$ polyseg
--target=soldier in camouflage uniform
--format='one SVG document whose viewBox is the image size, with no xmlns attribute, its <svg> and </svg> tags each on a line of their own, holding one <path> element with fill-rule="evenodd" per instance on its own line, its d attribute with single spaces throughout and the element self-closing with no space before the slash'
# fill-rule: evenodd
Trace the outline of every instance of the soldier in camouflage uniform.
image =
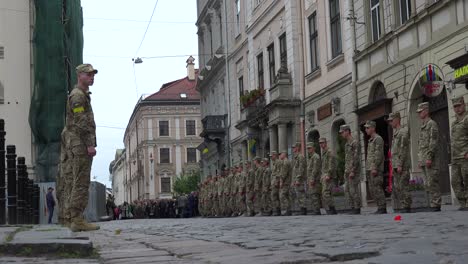
<svg viewBox="0 0 468 264">
<path fill-rule="evenodd" d="M 320 138 L 319 143 L 322 150 L 321 173 L 322 195 L 322 201 L 325 208 L 328 208 L 327 214 L 333 215 L 337 214 L 335 207 L 334 200 L 332 193 L 332 191 L 336 176 L 336 160 L 330 149 L 328 147 L 326 138 Z"/>
<path fill-rule="evenodd" d="M 91 64 L 80 64 L 76 69 L 78 83 L 70 93 L 68 97 L 66 108 L 66 121 L 62 136 L 61 148 L 65 153 L 61 153 L 61 163 L 60 168 L 62 169 L 60 178 L 61 184 L 66 184 L 68 187 L 58 189 L 59 197 L 66 197 L 68 194 L 68 199 L 62 198 L 65 202 L 65 210 L 62 221 L 64 225 L 69 226 L 73 232 L 86 231 L 90 231 L 100 229 L 96 225 L 87 223 L 83 217 L 83 213 L 88 203 L 88 191 L 90 183 L 90 175 L 93 158 L 96 154 L 96 127 L 91 102 L 89 87 L 93 85 L 95 75 L 98 71 L 93 68 Z"/>
<path fill-rule="evenodd" d="M 463 96 L 451 100 L 456 114 L 456 119 L 452 124 L 452 175 L 452 187 L 459 202 L 460 206 L 459 210 L 464 211 L 468 211 L 468 116 L 466 113 L 466 108 Z"/>
<path fill-rule="evenodd" d="M 367 151 L 366 167 L 367 177 L 371 193 L 377 205 L 378 209 L 375 213 L 378 214 L 387 214 L 385 196 L 383 188 L 384 156 L 384 142 L 381 136 L 377 134 L 375 130 L 376 126 L 376 122 L 368 120 L 365 125 L 365 129 L 367 134 L 370 138 L 368 142 Z"/>
<path fill-rule="evenodd" d="M 411 213 L 411 196 L 409 186 L 410 175 L 409 172 L 410 165 L 409 144 L 409 135 L 407 130 L 401 127 L 401 117 L 399 112 L 390 113 L 387 120 L 391 125 L 393 129 L 393 136 L 391 150 L 391 158 L 393 174 L 393 181 L 392 196 L 395 204 L 399 204 L 402 208 L 401 213 Z"/>
<path fill-rule="evenodd" d="M 217 175 L 214 177 L 213 188 L 213 208 L 214 216 L 220 217 L 220 195 L 219 197 L 220 186 L 219 175 Z"/>
<path fill-rule="evenodd" d="M 237 199 L 239 206 L 239 214 L 242 216 L 247 216 L 246 195 L 246 190 L 248 174 L 250 169 L 250 162 L 245 160 L 244 165 L 241 175 L 240 174 L 238 185 L 239 183 L 238 194 L 238 201 Z"/>
<path fill-rule="evenodd" d="M 431 195 L 430 210 L 435 212 L 440 211 L 441 203 L 441 196 L 439 182 L 439 141 L 439 129 L 437 123 L 429 117 L 429 103 L 425 102 L 418 105 L 417 113 L 422 121 L 419 138 L 418 164 L 422 169 L 425 176 L 425 184 L 426 192 Z"/>
<path fill-rule="evenodd" d="M 273 212 L 272 214 L 273 216 L 277 216 L 281 215 L 280 198 L 279 194 L 280 182 L 280 161 L 279 161 L 277 156 L 278 156 L 276 151 L 271 151 L 271 163 L 272 167 L 271 172 L 271 182 L 270 186 L 271 190 L 271 199 L 270 197 Z"/>
<path fill-rule="evenodd" d="M 251 165 L 249 169 L 246 181 L 246 194 L 247 214 L 249 216 L 254 216 L 255 214 L 254 204 L 255 194 L 255 189 L 254 191 L 255 183 L 255 170 L 254 165 Z"/>
<path fill-rule="evenodd" d="M 287 155 L 286 151 L 282 151 L 280 155 L 279 167 L 280 167 L 279 171 L 280 177 L 280 197 L 281 209 L 286 211 L 281 215 L 288 216 L 292 215 L 291 208 L 290 189 L 292 178 L 291 162 L 287 159 Z"/>
<path fill-rule="evenodd" d="M 261 191 L 262 193 L 263 177 L 264 168 L 261 164 L 261 158 L 257 156 L 254 160 L 255 168 L 256 166 L 255 178 L 254 193 L 255 191 L 254 207 L 257 209 L 254 211 L 259 212 L 257 216 L 261 215 L 261 209 L 263 206 L 262 196 Z"/>
<path fill-rule="evenodd" d="M 269 164 L 269 160 L 268 158 L 264 158 L 262 162 L 262 165 L 264 169 L 262 183 L 263 181 L 261 195 L 262 193 L 262 203 L 263 201 L 262 214 L 265 216 L 271 216 L 272 213 L 271 208 L 271 170 Z"/>
<path fill-rule="evenodd" d="M 238 191 L 238 188 L 237 181 L 240 176 L 242 172 L 242 161 L 238 161 L 240 162 L 236 165 L 236 170 L 232 177 L 232 178 L 230 182 L 230 187 L 231 207 L 231 216 L 238 216 L 238 214 L 239 208 L 238 210 L 239 205 L 237 202 L 236 196 Z"/>
<path fill-rule="evenodd" d="M 341 125 L 339 132 L 346 141 L 345 148 L 345 162 L 344 179 L 351 206 L 351 214 L 360 214 L 361 205 L 360 178 L 360 146 L 358 140 L 352 137 L 351 130 L 349 125 Z"/>
<path fill-rule="evenodd" d="M 294 188 L 296 195 L 298 204 L 300 208 L 302 215 L 307 215 L 306 200 L 306 192 L 305 188 L 306 176 L 306 161 L 304 156 L 301 152 L 301 142 L 297 142 L 294 146 L 293 150 L 294 154 L 292 169 L 292 182 L 293 182 L 291 187 Z"/>
<path fill-rule="evenodd" d="M 307 167 L 307 171 L 308 193 L 312 203 L 313 215 L 321 215 L 320 209 L 321 207 L 321 196 L 322 188 L 320 180 L 321 176 L 321 164 L 320 157 L 315 151 L 315 147 L 313 142 L 308 142 L 307 145 L 308 154 Z"/>
</svg>

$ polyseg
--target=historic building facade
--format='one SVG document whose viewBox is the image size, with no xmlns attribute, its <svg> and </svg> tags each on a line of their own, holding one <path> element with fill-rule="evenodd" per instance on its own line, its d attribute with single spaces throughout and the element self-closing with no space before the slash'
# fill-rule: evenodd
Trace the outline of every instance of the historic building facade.
<svg viewBox="0 0 468 264">
<path fill-rule="evenodd" d="M 199 166 L 198 162 L 200 158 L 197 148 L 202 142 L 202 138 L 198 137 L 201 131 L 200 104 L 200 97 L 196 87 L 198 71 L 194 69 L 194 61 L 191 56 L 187 61 L 187 77 L 164 84 L 159 91 L 146 97 L 142 97 L 137 104 L 127 126 L 124 137 L 124 143 L 126 151 L 126 166 L 127 174 L 126 191 L 130 201 L 141 198 L 157 198 L 172 197 L 172 186 L 176 177 L 191 170 L 197 170 Z"/>
<path fill-rule="evenodd" d="M 114 160 L 111 163 L 109 167 L 110 176 L 110 180 L 112 184 L 112 194 L 114 197 L 114 201 L 116 205 L 120 205 L 127 201 L 131 201 L 126 191 L 127 182 L 126 159 L 126 154 L 125 149 L 117 149 L 116 151 Z"/>
</svg>

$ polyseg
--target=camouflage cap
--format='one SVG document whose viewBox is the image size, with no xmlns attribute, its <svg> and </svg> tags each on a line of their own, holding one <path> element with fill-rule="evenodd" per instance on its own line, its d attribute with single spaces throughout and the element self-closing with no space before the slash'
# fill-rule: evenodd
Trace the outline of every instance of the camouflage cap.
<svg viewBox="0 0 468 264">
<path fill-rule="evenodd" d="M 347 130 L 349 131 L 351 130 L 349 125 L 345 124 L 340 126 L 339 133 L 341 133 Z"/>
<path fill-rule="evenodd" d="M 261 161 L 261 158 L 259 156 L 255 156 L 254 160 L 256 161 L 258 161 L 256 160 Z"/>
<path fill-rule="evenodd" d="M 364 127 L 368 128 L 369 127 L 374 127 L 375 129 L 376 125 L 376 122 L 371 120 L 367 120 L 364 126 Z"/>
<path fill-rule="evenodd" d="M 307 148 L 315 147 L 314 143 L 312 142 L 308 142 L 307 144 Z"/>
<path fill-rule="evenodd" d="M 299 147 L 300 148 L 302 144 L 300 143 L 302 142 L 298 141 L 291 146 L 293 147 Z"/>
<path fill-rule="evenodd" d="M 465 97 L 462 96 L 452 99 L 452 102 L 453 106 L 463 105 L 465 104 L 464 99 L 464 98 Z"/>
<path fill-rule="evenodd" d="M 326 143 L 327 141 L 327 139 L 323 137 L 322 137 L 320 138 L 319 139 L 319 143 Z"/>
<path fill-rule="evenodd" d="M 265 158 L 261 161 L 264 162 L 269 162 L 269 159 L 267 158 Z"/>
<path fill-rule="evenodd" d="M 247 165 L 251 165 L 250 161 L 245 161 L 244 164 Z"/>
<path fill-rule="evenodd" d="M 278 151 L 274 151 L 274 150 L 270 152 L 270 156 L 272 156 L 279 153 L 276 152 Z"/>
<path fill-rule="evenodd" d="M 394 113 L 390 113 L 388 118 L 387 121 L 391 121 L 396 118 L 401 119 L 400 113 L 398 112 L 392 112 Z"/>
<path fill-rule="evenodd" d="M 76 72 L 79 73 L 87 73 L 94 72 L 96 75 L 98 72 L 98 70 L 93 68 L 94 67 L 90 64 L 81 64 L 76 67 Z"/>
<path fill-rule="evenodd" d="M 427 102 L 422 103 L 418 104 L 418 107 L 416 111 L 418 113 L 423 111 L 424 110 L 428 110 L 429 108 L 429 103 Z"/>
</svg>

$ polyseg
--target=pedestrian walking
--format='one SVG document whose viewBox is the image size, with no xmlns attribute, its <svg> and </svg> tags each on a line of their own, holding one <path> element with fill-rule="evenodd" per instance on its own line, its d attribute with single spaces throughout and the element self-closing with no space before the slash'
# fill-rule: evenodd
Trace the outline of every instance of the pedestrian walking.
<svg viewBox="0 0 468 264">
<path fill-rule="evenodd" d="M 54 189 L 51 187 L 49 187 L 46 196 L 46 202 L 48 213 L 48 224 L 52 224 L 52 220 L 55 206 L 56 204 L 55 199 L 53 193 Z"/>
</svg>

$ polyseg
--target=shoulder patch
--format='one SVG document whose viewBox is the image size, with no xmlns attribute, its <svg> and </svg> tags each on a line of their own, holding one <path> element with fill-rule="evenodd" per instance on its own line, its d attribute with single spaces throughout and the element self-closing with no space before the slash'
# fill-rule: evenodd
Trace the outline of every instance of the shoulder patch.
<svg viewBox="0 0 468 264">
<path fill-rule="evenodd" d="M 84 112 L 84 107 L 82 106 L 77 106 L 79 107 L 75 107 L 71 110 L 73 110 L 73 113 L 80 113 Z"/>
</svg>

